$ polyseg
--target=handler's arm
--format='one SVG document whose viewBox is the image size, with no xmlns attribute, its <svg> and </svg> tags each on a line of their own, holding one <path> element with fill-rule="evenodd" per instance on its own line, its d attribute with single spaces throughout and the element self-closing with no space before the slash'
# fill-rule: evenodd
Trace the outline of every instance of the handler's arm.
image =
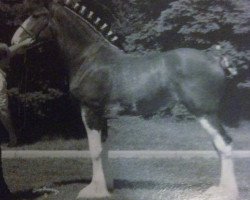
<svg viewBox="0 0 250 200">
<path fill-rule="evenodd" d="M 9 47 L 10 53 L 10 57 L 12 57 L 16 54 L 20 54 L 24 53 L 25 49 L 29 47 L 34 41 L 34 40 L 29 38 L 23 41 L 18 44 L 13 45 Z"/>
</svg>

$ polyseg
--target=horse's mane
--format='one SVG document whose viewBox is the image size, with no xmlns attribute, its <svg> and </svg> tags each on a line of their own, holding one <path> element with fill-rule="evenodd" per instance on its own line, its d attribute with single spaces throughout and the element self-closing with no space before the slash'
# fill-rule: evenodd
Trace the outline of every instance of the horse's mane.
<svg viewBox="0 0 250 200">
<path fill-rule="evenodd" d="M 97 16 L 96 16 L 95 12 L 91 10 L 80 1 L 66 0 L 62 1 L 58 1 L 58 3 L 59 3 L 65 7 L 79 17 L 88 24 L 88 25 L 102 36 L 109 42 L 114 43 L 118 40 L 118 36 L 114 34 L 114 33 L 111 29 L 109 24 L 103 21 L 101 17 Z"/>
</svg>

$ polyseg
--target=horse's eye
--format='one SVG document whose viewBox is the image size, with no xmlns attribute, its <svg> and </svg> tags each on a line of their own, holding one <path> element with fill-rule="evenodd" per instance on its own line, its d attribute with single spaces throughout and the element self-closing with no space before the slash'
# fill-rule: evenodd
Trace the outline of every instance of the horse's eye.
<svg viewBox="0 0 250 200">
<path fill-rule="evenodd" d="M 33 14 L 32 17 L 36 19 L 40 17 L 40 14 Z"/>
</svg>

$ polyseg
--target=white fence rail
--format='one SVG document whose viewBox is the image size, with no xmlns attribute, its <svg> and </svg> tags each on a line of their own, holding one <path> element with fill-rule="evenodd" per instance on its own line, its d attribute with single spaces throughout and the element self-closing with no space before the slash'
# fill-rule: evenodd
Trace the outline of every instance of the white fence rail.
<svg viewBox="0 0 250 200">
<path fill-rule="evenodd" d="M 183 159 L 196 158 L 216 158 L 217 156 L 215 151 L 159 151 L 146 150 L 136 151 L 129 151 L 123 150 L 125 151 L 119 150 L 121 151 L 109 151 L 109 158 L 127 158 L 150 159 L 156 159 L 179 158 Z M 2 153 L 2 158 L 9 159 L 25 158 L 29 159 L 36 158 L 90 158 L 89 151 L 82 151 L 66 150 L 54 151 L 56 150 L 51 151 L 39 150 L 3 150 Z M 250 158 L 250 151 L 234 151 L 233 154 L 234 158 Z"/>
</svg>

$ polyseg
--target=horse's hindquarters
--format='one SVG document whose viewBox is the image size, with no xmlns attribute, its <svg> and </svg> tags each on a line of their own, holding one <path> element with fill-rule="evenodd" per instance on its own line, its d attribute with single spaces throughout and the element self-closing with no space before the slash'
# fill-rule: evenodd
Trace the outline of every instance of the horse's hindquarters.
<svg viewBox="0 0 250 200">
<path fill-rule="evenodd" d="M 225 76 L 218 62 L 208 57 L 204 52 L 192 49 L 178 49 L 166 55 L 166 65 L 169 70 L 169 77 L 172 87 L 173 92 L 177 95 L 179 100 L 186 105 L 188 109 L 195 114 L 210 113 L 216 112 L 219 108 L 220 102 L 222 97 L 224 93 L 225 85 Z"/>
</svg>

